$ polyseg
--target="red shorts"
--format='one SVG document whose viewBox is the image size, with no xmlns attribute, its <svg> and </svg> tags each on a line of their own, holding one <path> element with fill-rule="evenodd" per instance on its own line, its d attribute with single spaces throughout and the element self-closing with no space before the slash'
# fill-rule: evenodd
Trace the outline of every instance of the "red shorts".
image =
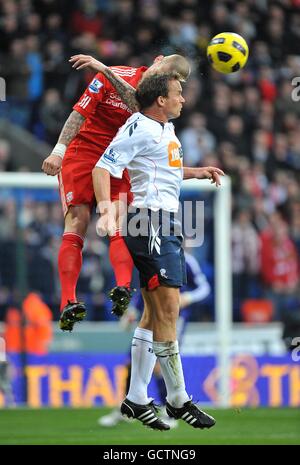
<svg viewBox="0 0 300 465">
<path fill-rule="evenodd" d="M 96 203 L 94 194 L 92 176 L 92 171 L 99 158 L 100 151 L 92 150 L 88 150 L 78 147 L 72 147 L 67 150 L 63 160 L 61 172 L 59 174 L 59 185 L 62 207 L 65 216 L 69 207 L 84 204 L 88 204 L 91 210 Z M 119 200 L 120 194 L 127 194 L 127 204 L 131 203 L 133 199 L 131 191 L 130 179 L 127 170 L 124 170 L 122 179 L 119 179 L 111 177 L 111 201 Z"/>
</svg>

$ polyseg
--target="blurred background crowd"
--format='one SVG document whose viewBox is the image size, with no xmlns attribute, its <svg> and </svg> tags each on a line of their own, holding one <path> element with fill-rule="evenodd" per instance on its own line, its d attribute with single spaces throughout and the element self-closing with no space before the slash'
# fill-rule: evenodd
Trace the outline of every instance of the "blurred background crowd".
<svg viewBox="0 0 300 465">
<path fill-rule="evenodd" d="M 282 320 L 290 311 L 300 315 L 299 267 L 300 247 L 300 92 L 291 80 L 300 75 L 300 0 L 269 1 L 265 0 L 222 1 L 170 0 L 0 0 L 0 76 L 6 80 L 6 101 L 0 102 L 0 172 L 40 170 L 42 161 L 50 152 L 72 107 L 92 78 L 89 72 L 74 72 L 67 60 L 74 53 L 90 54 L 109 65 L 149 65 L 157 54 L 183 53 L 193 61 L 193 73 L 184 88 L 185 105 L 181 118 L 175 123 L 183 148 L 186 166 L 214 165 L 221 167 L 232 179 L 232 256 L 234 299 L 234 320 L 243 320 L 242 308 L 250 299 L 265 299 L 272 304 L 273 313 L 269 320 Z M 57 317 L 59 297 L 56 258 L 62 232 L 62 213 L 56 195 L 49 191 L 16 194 L 0 188 L 0 320 L 18 294 L 18 254 L 24 253 L 28 288 L 40 292 Z M 106 292 L 114 282 L 107 256 L 107 243 L 99 239 L 92 223 L 84 251 L 83 267 L 79 285 L 80 294 L 91 309 L 90 318 L 98 320 L 109 318 Z M 211 37 L 223 31 L 233 31 L 242 35 L 249 44 L 250 56 L 245 69 L 233 75 L 221 75 L 210 69 L 206 57 L 206 47 Z M 213 249 L 207 245 L 213 225 L 211 221 L 205 233 L 205 247 L 198 254 L 204 271 L 213 282 Z M 31 148 L 41 145 L 43 153 L 24 156 L 25 148 L 16 150 L 13 137 L 9 137 L 11 130 L 15 138 L 22 130 L 22 141 L 31 133 Z M 193 315 L 194 319 L 213 320 L 212 299 L 202 311 Z M 18 241 L 19 225 L 24 235 L 25 247 Z M 20 214 L 19 205 L 21 196 L 23 204 Z"/>
</svg>

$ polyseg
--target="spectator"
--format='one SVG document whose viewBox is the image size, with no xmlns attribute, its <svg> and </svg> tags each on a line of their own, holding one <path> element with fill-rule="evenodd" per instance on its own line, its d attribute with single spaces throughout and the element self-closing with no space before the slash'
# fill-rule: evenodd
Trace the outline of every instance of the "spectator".
<svg viewBox="0 0 300 465">
<path fill-rule="evenodd" d="M 199 113 L 193 113 L 189 119 L 189 126 L 181 132 L 180 138 L 182 145 L 185 157 L 185 164 L 188 166 L 201 166 L 203 157 L 215 149 L 216 142 L 213 134 L 209 132 L 206 128 L 206 119 L 203 114 Z"/>
<path fill-rule="evenodd" d="M 55 88 L 61 92 L 61 95 L 65 89 L 66 81 L 67 77 L 69 73 L 69 67 L 67 62 L 63 43 L 57 40 L 52 40 L 47 43 L 45 51 L 44 71 L 45 79 L 45 85 L 47 89 L 51 88 Z"/>
<path fill-rule="evenodd" d="M 234 308 L 237 314 L 235 317 L 240 320 L 239 310 L 244 300 L 250 297 L 255 297 L 254 293 L 258 285 L 257 280 L 259 269 L 259 237 L 251 221 L 251 213 L 247 210 L 239 210 L 236 214 L 236 216 L 232 226 L 232 260 L 233 282 L 233 288 Z"/>
<path fill-rule="evenodd" d="M 278 213 L 271 215 L 269 228 L 265 230 L 260 234 L 261 244 L 261 274 L 265 288 L 265 296 L 272 300 L 275 320 L 282 320 L 285 314 L 297 301 L 297 292 L 299 284 L 299 257 L 295 246 L 288 233 L 288 228 L 286 224 Z"/>
<path fill-rule="evenodd" d="M 74 11 L 71 22 L 71 29 L 72 33 L 76 35 L 80 33 L 87 32 L 91 33 L 96 36 L 100 36 L 102 29 L 102 22 L 99 14 L 96 0 L 79 0 L 79 8 Z"/>
<path fill-rule="evenodd" d="M 55 145 L 59 135 L 62 127 L 66 118 L 66 109 L 62 101 L 61 96 L 57 90 L 49 88 L 44 95 L 43 101 L 40 109 L 40 113 L 41 121 L 43 124 L 45 132 L 45 139 L 50 145 Z"/>
</svg>

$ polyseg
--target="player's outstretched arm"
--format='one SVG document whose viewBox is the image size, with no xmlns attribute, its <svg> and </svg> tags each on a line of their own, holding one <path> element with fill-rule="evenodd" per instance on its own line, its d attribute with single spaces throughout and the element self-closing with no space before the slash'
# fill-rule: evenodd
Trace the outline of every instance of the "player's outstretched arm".
<svg viewBox="0 0 300 465">
<path fill-rule="evenodd" d="M 48 175 L 54 176 L 58 174 L 61 168 L 62 160 L 66 150 L 68 146 L 73 139 L 79 131 L 81 126 L 85 119 L 79 112 L 73 110 L 66 121 L 63 128 L 61 132 L 57 143 L 51 153 L 44 161 L 42 165 L 42 170 Z"/>
<path fill-rule="evenodd" d="M 220 176 L 224 176 L 225 174 L 222 170 L 216 167 L 212 167 L 208 166 L 210 167 L 183 167 L 183 179 L 190 179 L 194 178 L 199 179 L 207 179 L 211 180 L 211 183 L 216 185 L 217 186 L 221 185 L 221 180 Z"/>
<path fill-rule="evenodd" d="M 78 70 L 82 69 L 87 68 L 95 72 L 101 72 L 110 82 L 115 88 L 120 97 L 125 104 L 129 107 L 131 111 L 135 112 L 139 110 L 139 106 L 136 100 L 135 95 L 135 89 L 129 84 L 114 73 L 111 69 L 101 62 L 92 57 L 87 55 L 80 54 L 72 56 L 68 61 L 72 63 L 72 67 Z"/>
</svg>

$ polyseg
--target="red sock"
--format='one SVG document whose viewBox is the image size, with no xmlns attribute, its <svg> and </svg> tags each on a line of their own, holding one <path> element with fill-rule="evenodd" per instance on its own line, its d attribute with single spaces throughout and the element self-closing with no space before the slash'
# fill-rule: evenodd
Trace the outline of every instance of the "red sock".
<svg viewBox="0 0 300 465">
<path fill-rule="evenodd" d="M 133 261 L 125 242 L 125 241 L 118 231 L 114 236 L 110 237 L 109 257 L 113 268 L 116 280 L 117 286 L 121 286 L 130 287 L 132 277 L 133 267 Z"/>
<path fill-rule="evenodd" d="M 61 311 L 69 301 L 76 302 L 76 287 L 82 264 L 82 256 L 83 240 L 77 233 L 64 233 L 58 256 L 58 268 L 61 286 Z"/>
</svg>

